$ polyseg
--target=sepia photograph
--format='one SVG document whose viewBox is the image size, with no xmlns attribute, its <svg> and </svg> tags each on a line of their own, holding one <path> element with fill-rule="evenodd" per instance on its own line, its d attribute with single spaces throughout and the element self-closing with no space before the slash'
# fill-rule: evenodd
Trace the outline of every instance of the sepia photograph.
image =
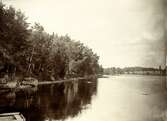
<svg viewBox="0 0 167 121">
<path fill-rule="evenodd" d="M 167 121 L 167 63 L 167 0 L 0 0 L 0 121 Z"/>
</svg>

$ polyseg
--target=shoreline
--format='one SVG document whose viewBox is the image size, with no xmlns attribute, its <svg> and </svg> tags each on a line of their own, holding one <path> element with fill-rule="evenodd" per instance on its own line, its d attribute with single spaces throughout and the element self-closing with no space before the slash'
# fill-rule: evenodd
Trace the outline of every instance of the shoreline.
<svg viewBox="0 0 167 121">
<path fill-rule="evenodd" d="M 36 84 L 33 84 L 33 81 L 29 82 L 28 80 L 27 83 L 16 85 L 19 83 L 14 81 L 13 82 L 9 82 L 2 84 L 0 84 L 1 88 L 0 90 L 7 90 L 5 91 L 10 90 L 14 90 L 12 89 L 17 90 L 19 90 L 31 88 L 36 87 L 41 85 L 45 85 L 58 84 L 62 83 L 75 81 L 89 79 L 94 78 L 98 78 L 98 76 L 96 75 L 92 75 L 88 76 L 82 77 L 69 78 L 65 79 L 61 79 L 53 81 L 38 81 L 34 83 Z M 35 77 L 34 80 L 36 80 Z"/>
</svg>

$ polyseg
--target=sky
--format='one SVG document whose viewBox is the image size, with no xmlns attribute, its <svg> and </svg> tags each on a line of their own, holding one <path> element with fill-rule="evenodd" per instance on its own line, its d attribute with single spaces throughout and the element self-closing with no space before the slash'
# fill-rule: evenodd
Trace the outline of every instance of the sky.
<svg viewBox="0 0 167 121">
<path fill-rule="evenodd" d="M 1 0 L 7 5 L 11 5 L 25 13 L 26 16 L 28 16 L 28 22 L 32 23 L 37 22 L 44 26 L 45 30 L 50 33 L 55 32 L 59 35 L 63 35 L 68 34 L 72 39 L 79 40 L 86 45 L 94 50 L 100 57 L 99 63 L 106 67 L 111 67 L 115 66 L 118 67 L 135 66 L 156 67 L 165 65 L 165 11 L 166 6 L 164 5 L 165 0 Z"/>
</svg>

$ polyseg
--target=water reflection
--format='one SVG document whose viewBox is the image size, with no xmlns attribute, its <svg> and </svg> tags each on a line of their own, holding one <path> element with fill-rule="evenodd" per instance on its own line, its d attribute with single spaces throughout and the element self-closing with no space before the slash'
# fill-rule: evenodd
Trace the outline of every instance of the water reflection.
<svg viewBox="0 0 167 121">
<path fill-rule="evenodd" d="M 0 113 L 5 112 L 14 112 L 18 111 L 23 113 L 23 114 L 26 118 L 27 121 L 42 121 L 55 119 L 56 120 L 63 120 L 69 117 L 74 117 L 81 113 L 82 110 L 88 108 L 88 104 L 91 104 L 91 102 L 93 95 L 96 95 L 97 91 L 97 83 L 96 79 L 93 79 L 89 80 L 80 80 L 71 82 L 67 82 L 59 84 L 51 85 L 39 86 L 37 90 L 37 88 L 35 88 L 24 90 L 14 91 L 3 94 L 5 95 L 0 95 Z"/>
<path fill-rule="evenodd" d="M 15 102 L 16 95 L 14 91 L 10 91 L 12 92 L 2 93 L 1 92 L 0 99 L 0 110 L 1 112 L 1 108 L 10 107 L 8 106 L 12 106 L 16 103 Z"/>
</svg>

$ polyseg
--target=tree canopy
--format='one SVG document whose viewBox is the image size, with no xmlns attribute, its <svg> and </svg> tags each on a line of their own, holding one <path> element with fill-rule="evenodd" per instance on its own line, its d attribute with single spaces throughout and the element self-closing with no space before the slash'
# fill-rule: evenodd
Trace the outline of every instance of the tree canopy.
<svg viewBox="0 0 167 121">
<path fill-rule="evenodd" d="M 27 18 L 21 11 L 16 9 L 12 7 L 7 7 L 2 3 L 0 3 L 0 74 L 4 73 L 8 74 L 10 73 L 14 73 L 19 76 L 19 75 L 26 76 L 32 76 L 37 78 L 41 80 L 55 80 L 59 78 L 63 78 L 83 76 L 96 74 L 99 70 L 99 66 L 98 61 L 99 57 L 89 48 L 79 41 L 72 40 L 68 35 L 63 36 L 59 36 L 56 34 L 50 34 L 45 31 L 44 27 L 37 23 L 32 26 L 27 22 Z M 12 67 L 16 69 L 12 69 Z"/>
</svg>

